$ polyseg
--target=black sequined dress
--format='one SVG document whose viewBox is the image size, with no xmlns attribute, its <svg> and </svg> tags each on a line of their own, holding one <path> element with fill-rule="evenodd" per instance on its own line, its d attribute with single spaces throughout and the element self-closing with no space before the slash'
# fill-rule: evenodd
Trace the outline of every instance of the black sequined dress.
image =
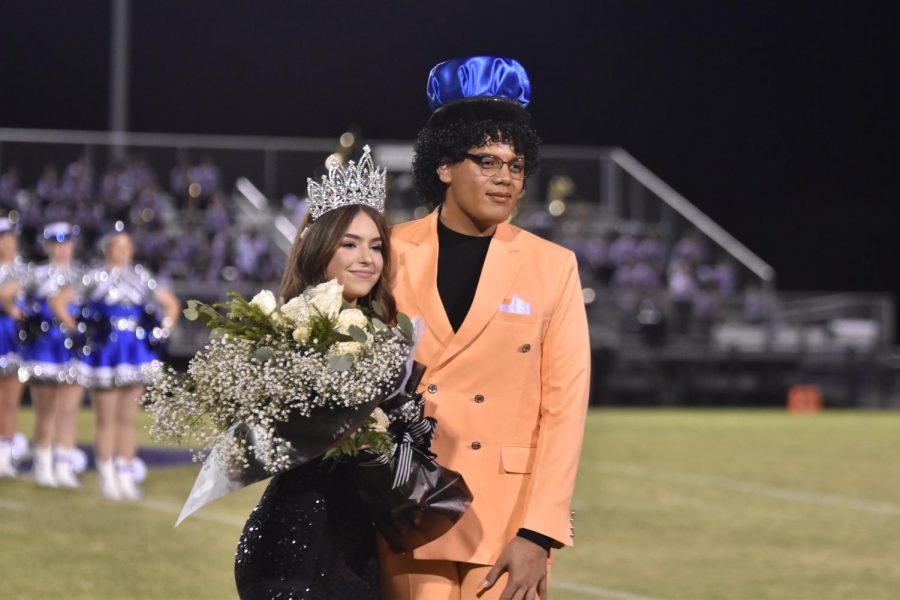
<svg viewBox="0 0 900 600">
<path fill-rule="evenodd" d="M 245 525 L 236 553 L 235 574 L 240 599 L 319 600 L 380 600 L 377 558 L 373 525 L 368 513 L 355 492 L 353 464 L 316 460 L 274 477 Z"/>
</svg>

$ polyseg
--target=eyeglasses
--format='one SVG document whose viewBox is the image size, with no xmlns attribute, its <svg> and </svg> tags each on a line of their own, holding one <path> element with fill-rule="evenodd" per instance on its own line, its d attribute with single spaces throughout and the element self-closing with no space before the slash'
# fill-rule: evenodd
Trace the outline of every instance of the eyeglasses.
<svg viewBox="0 0 900 600">
<path fill-rule="evenodd" d="M 482 175 L 490 177 L 499 173 L 504 165 L 508 166 L 510 177 L 517 180 L 523 178 L 525 173 L 525 159 L 517 157 L 509 161 L 505 161 L 493 155 L 484 155 L 464 154 L 465 158 L 469 159 L 479 165 Z"/>
</svg>

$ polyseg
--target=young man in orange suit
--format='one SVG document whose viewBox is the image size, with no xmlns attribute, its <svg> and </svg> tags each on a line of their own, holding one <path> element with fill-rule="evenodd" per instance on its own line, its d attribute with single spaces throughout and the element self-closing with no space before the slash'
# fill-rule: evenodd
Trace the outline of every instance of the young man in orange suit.
<svg viewBox="0 0 900 600">
<path fill-rule="evenodd" d="M 427 325 L 416 358 L 427 367 L 420 389 L 426 398 L 426 413 L 439 421 L 432 447 L 442 465 L 462 473 L 475 498 L 469 510 L 447 534 L 412 552 L 397 556 L 381 545 L 383 597 L 392 600 L 547 599 L 550 549 L 573 544 L 574 528 L 570 507 L 582 441 L 588 398 L 590 359 L 587 321 L 574 253 L 507 223 L 529 175 L 537 169 L 539 140 L 529 123 L 530 84 L 525 69 L 513 59 L 473 56 L 438 64 L 430 73 L 427 88 L 433 114 L 417 138 L 413 168 L 418 193 L 439 206 L 428 217 L 394 227 L 391 240 L 398 270 L 394 284 L 399 310 L 422 317 Z"/>
</svg>

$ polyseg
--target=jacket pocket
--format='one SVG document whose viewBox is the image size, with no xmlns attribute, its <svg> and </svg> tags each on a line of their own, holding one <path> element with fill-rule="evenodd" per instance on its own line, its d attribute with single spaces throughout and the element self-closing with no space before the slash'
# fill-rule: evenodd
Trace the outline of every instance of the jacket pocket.
<svg viewBox="0 0 900 600">
<path fill-rule="evenodd" d="M 504 471 L 508 473 L 520 473 L 524 474 L 531 473 L 536 451 L 536 447 L 522 446 L 503 446 L 501 449 L 501 461 Z"/>
<path fill-rule="evenodd" d="M 498 311 L 493 315 L 492 320 L 500 322 L 510 323 L 514 323 L 522 325 L 532 325 L 536 324 L 541 320 L 541 316 L 536 314 L 521 314 Z"/>
</svg>

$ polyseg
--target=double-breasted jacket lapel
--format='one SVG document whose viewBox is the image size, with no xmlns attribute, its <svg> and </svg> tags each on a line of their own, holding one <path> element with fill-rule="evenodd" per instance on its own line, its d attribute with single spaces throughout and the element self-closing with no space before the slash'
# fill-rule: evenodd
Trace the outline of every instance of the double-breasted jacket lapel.
<svg viewBox="0 0 900 600">
<path fill-rule="evenodd" d="M 505 223 L 498 225 L 490 244 L 481 273 L 473 302 L 459 330 L 452 336 L 434 367 L 438 369 L 473 342 L 497 313 L 501 303 L 508 299 L 508 294 L 518 273 L 520 264 L 520 255 L 513 228 Z"/>
</svg>

